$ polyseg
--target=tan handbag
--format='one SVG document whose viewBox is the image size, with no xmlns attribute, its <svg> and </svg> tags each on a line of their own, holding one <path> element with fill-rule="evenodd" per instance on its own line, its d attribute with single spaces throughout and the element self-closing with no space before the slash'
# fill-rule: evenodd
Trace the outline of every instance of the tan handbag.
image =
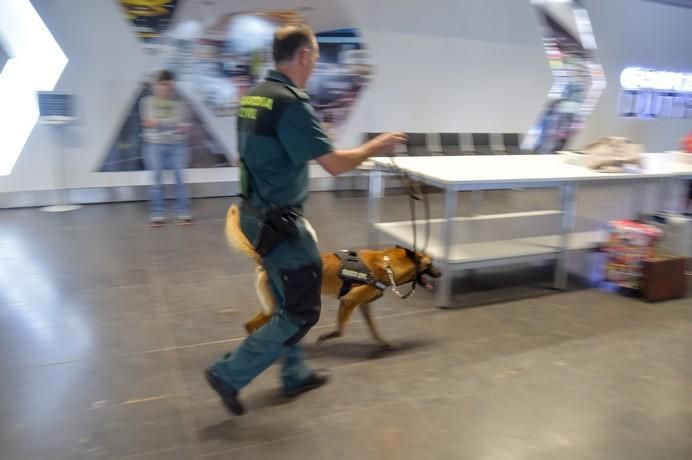
<svg viewBox="0 0 692 460">
<path fill-rule="evenodd" d="M 605 172 L 622 172 L 626 165 L 641 167 L 641 158 L 644 149 L 642 145 L 632 143 L 629 139 L 621 137 L 604 137 L 578 151 L 586 156 L 585 161 L 585 165 L 592 169 Z"/>
</svg>

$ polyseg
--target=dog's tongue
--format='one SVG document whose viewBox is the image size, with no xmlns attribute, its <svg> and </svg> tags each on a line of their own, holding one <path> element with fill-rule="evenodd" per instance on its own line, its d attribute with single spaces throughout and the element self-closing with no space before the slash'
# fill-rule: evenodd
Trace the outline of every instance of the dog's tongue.
<svg viewBox="0 0 692 460">
<path fill-rule="evenodd" d="M 431 284 L 426 276 L 421 276 L 420 279 L 422 286 L 426 289 L 430 291 L 432 291 L 434 288 L 432 284 Z"/>
</svg>

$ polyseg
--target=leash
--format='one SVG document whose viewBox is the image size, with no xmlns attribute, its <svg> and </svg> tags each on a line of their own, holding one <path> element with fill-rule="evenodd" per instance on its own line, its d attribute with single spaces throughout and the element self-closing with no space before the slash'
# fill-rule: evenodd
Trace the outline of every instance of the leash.
<svg viewBox="0 0 692 460">
<path fill-rule="evenodd" d="M 414 277 L 413 285 L 411 289 L 407 294 L 402 294 L 398 289 L 398 287 L 395 281 L 394 274 L 390 266 L 390 257 L 385 255 L 384 258 L 385 266 L 385 270 L 388 276 L 391 290 L 398 297 L 403 300 L 404 300 L 415 295 L 415 286 L 416 282 Z M 416 277 L 418 276 L 416 273 Z"/>
<path fill-rule="evenodd" d="M 389 279 L 392 292 L 398 297 L 404 300 L 414 295 L 419 277 L 421 272 L 419 252 L 425 252 L 428 248 L 431 232 L 430 213 L 429 196 L 424 190 L 424 186 L 420 181 L 413 178 L 410 173 L 398 166 L 395 161 L 393 155 L 390 156 L 391 167 L 396 174 L 400 176 L 404 183 L 408 196 L 413 238 L 413 260 L 415 267 L 415 273 L 410 291 L 404 295 L 399 291 L 395 281 L 394 274 L 390 265 L 390 257 L 384 256 L 385 270 Z M 416 211 L 416 201 L 423 201 L 424 217 L 425 241 L 422 248 L 418 248 L 418 227 Z"/>
</svg>

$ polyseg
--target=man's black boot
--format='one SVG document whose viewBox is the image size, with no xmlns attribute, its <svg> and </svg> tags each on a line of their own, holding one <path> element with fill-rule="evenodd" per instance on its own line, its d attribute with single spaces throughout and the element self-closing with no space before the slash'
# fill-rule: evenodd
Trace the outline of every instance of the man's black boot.
<svg viewBox="0 0 692 460">
<path fill-rule="evenodd" d="M 216 373 L 212 367 L 206 369 L 204 373 L 207 381 L 212 388 L 218 393 L 222 400 L 224 405 L 232 414 L 240 416 L 244 414 L 245 410 L 242 404 L 238 398 L 238 391 L 237 391 L 222 381 L 220 377 Z"/>
</svg>

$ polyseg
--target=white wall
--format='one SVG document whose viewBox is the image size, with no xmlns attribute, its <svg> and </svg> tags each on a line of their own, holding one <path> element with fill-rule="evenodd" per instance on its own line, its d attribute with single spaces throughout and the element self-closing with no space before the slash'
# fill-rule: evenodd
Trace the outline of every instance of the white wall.
<svg viewBox="0 0 692 460">
<path fill-rule="evenodd" d="M 550 84 L 550 75 L 540 37 L 537 18 L 529 2 L 510 0 L 461 1 L 449 0 L 434 2 L 426 9 L 419 0 L 388 0 L 369 4 L 366 0 L 350 1 L 351 13 L 362 30 L 376 65 L 376 75 L 370 87 L 358 105 L 344 136 L 344 145 L 352 144 L 357 133 L 372 131 L 399 130 L 413 132 L 526 132 L 542 106 Z"/>
<path fill-rule="evenodd" d="M 535 122 L 550 84 L 550 75 L 543 51 L 538 19 L 529 0 L 439 0 L 427 3 L 416 0 L 342 0 L 339 15 L 324 14 L 331 0 L 311 1 L 321 9 L 306 13 L 315 21 L 354 24 L 361 29 L 377 65 L 375 78 L 360 100 L 339 144 L 345 146 L 355 145 L 361 132 L 383 130 L 485 132 L 524 132 Z M 70 159 L 69 187 L 78 188 L 147 184 L 146 172 L 94 173 L 118 130 L 136 92 L 134 85 L 143 72 L 143 56 L 130 27 L 114 0 L 72 0 L 68 3 L 51 0 L 31 0 L 63 48 L 70 61 L 56 89 L 77 94 L 80 123 L 70 130 L 68 155 Z M 621 119 L 616 115 L 619 72 L 630 65 L 691 71 L 692 67 L 692 11 L 635 0 L 589 0 L 586 4 L 589 8 L 609 86 L 579 141 L 584 142 L 599 136 L 613 134 L 628 136 L 654 150 L 673 148 L 686 130 L 692 129 L 692 121 L 666 120 L 652 121 Z M 52 189 L 54 144 L 48 126 L 36 126 L 11 176 L 0 177 L 0 192 Z M 234 171 L 226 169 L 191 170 L 188 176 L 192 182 L 211 182 L 237 179 Z M 213 124 L 214 131 L 234 152 L 232 123 L 221 121 Z M 264 0 L 261 6 L 267 9 L 303 6 L 298 0 Z M 196 14 L 183 9 L 181 14 Z"/>
<path fill-rule="evenodd" d="M 584 3 L 589 10 L 602 64 L 608 80 L 608 86 L 593 114 L 588 120 L 585 129 L 577 139 L 577 144 L 585 143 L 604 135 L 615 135 L 628 137 L 646 146 L 648 151 L 661 151 L 679 148 L 681 138 L 687 133 L 692 132 L 692 119 L 682 120 L 669 119 L 649 120 L 630 118 L 621 118 L 616 116 L 618 96 L 620 89 L 619 77 L 622 70 L 630 65 L 665 70 L 692 72 L 692 9 L 688 9 L 640 0 L 588 0 Z"/>
</svg>

